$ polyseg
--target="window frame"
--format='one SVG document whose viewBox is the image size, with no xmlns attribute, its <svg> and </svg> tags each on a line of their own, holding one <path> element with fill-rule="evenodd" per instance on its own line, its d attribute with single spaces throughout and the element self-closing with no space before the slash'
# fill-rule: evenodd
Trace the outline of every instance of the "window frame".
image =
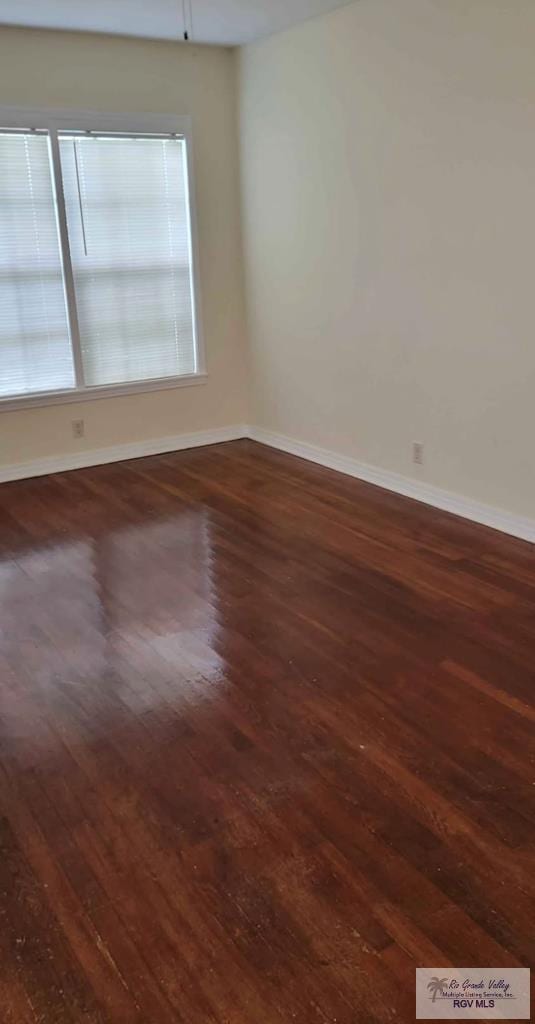
<svg viewBox="0 0 535 1024">
<path fill-rule="evenodd" d="M 203 384 L 208 380 L 202 323 L 200 272 L 196 207 L 192 130 L 192 120 L 189 115 L 106 112 L 65 108 L 59 109 L 48 108 L 36 109 L 23 106 L 0 106 L 0 127 L 5 128 L 47 130 L 49 137 L 52 157 L 51 168 L 56 197 L 60 247 L 76 383 L 73 388 L 0 397 L 0 412 L 18 409 L 109 398 Z M 86 385 L 84 381 L 76 302 L 62 181 L 58 133 L 75 130 L 132 134 L 176 134 L 185 140 L 186 148 L 187 181 L 192 263 L 195 358 L 196 371 L 192 374 L 108 385 Z"/>
</svg>

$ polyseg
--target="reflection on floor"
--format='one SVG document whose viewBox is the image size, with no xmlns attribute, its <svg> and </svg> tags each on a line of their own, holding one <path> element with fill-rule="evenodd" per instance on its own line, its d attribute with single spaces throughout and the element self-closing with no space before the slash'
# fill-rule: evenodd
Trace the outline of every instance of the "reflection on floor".
<svg viewBox="0 0 535 1024">
<path fill-rule="evenodd" d="M 415 966 L 522 966 L 535 961 L 535 704 L 535 556 L 533 547 L 245 440 L 229 444 L 0 486 L 0 996 L 5 1024 L 32 1022 L 299 1024 L 413 1021 Z"/>
</svg>

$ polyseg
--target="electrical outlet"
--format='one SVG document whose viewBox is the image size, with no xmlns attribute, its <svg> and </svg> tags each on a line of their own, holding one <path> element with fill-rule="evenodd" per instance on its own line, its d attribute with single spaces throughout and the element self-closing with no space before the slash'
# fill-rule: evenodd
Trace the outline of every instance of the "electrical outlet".
<svg viewBox="0 0 535 1024">
<path fill-rule="evenodd" d="M 423 465 L 424 461 L 424 444 L 421 442 L 413 442 L 412 449 L 413 463 L 417 465 Z"/>
<path fill-rule="evenodd" d="M 74 438 L 83 438 L 85 434 L 85 430 L 84 419 L 72 421 L 72 430 Z"/>
</svg>

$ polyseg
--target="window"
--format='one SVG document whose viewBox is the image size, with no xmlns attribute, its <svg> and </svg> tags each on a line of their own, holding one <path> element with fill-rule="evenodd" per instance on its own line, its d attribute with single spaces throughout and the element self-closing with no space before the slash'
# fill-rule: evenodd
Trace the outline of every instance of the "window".
<svg viewBox="0 0 535 1024">
<path fill-rule="evenodd" d="M 76 387 L 63 279 L 63 274 L 49 157 L 49 141 L 46 135 L 22 133 L 0 134 L 0 392 L 3 396 Z"/>
<path fill-rule="evenodd" d="M 102 128 L 72 127 L 76 115 L 64 115 L 36 129 L 8 127 L 0 130 L 0 401 L 78 398 L 192 382 L 203 376 L 198 341 L 194 249 L 189 197 L 188 146 L 185 132 L 162 132 L 151 120 L 152 131 L 119 131 L 113 115 Z"/>
</svg>

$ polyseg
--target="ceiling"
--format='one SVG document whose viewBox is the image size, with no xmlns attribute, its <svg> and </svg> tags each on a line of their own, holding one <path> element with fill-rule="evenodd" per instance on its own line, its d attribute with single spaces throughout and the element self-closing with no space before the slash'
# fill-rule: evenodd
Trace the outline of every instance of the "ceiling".
<svg viewBox="0 0 535 1024">
<path fill-rule="evenodd" d="M 183 8 L 187 9 L 187 27 L 193 40 L 197 42 L 233 45 L 249 42 L 281 30 L 306 19 L 346 5 L 352 0 L 0 0 L 0 24 L 123 34 L 142 37 L 172 39 L 182 38 L 184 29 Z M 191 6 L 193 29 L 192 34 L 189 12 Z"/>
</svg>

